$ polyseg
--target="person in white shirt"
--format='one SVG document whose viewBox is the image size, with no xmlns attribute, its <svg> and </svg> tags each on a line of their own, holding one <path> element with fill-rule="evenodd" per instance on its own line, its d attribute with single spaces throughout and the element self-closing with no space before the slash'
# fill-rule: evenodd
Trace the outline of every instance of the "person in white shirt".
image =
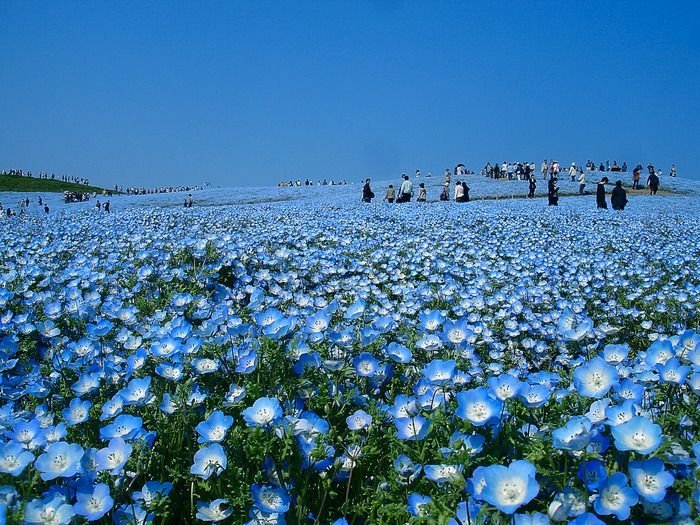
<svg viewBox="0 0 700 525">
<path fill-rule="evenodd" d="M 586 183 L 585 175 L 582 169 L 581 171 L 579 171 L 578 179 L 579 187 L 579 195 L 583 195 L 584 194 L 584 190 Z"/>
<path fill-rule="evenodd" d="M 462 202 L 462 201 L 464 197 L 464 191 L 463 187 L 459 181 L 457 181 L 455 188 L 455 201 L 458 202 Z"/>
<path fill-rule="evenodd" d="M 412 191 L 413 185 L 408 176 L 403 173 L 403 181 L 400 187 L 399 196 L 396 202 L 410 202 L 412 195 Z"/>
</svg>

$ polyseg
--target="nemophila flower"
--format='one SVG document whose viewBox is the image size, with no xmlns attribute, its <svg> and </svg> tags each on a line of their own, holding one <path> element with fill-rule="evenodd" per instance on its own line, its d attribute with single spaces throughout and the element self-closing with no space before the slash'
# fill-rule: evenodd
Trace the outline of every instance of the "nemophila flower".
<svg viewBox="0 0 700 525">
<path fill-rule="evenodd" d="M 226 433 L 233 423 L 233 417 L 225 415 L 221 411 L 216 410 L 204 421 L 198 424 L 195 428 L 199 435 L 198 439 L 198 443 L 220 443 L 225 438 Z"/>
<path fill-rule="evenodd" d="M 500 465 L 494 465 L 484 468 L 482 474 L 484 485 L 480 493 L 480 498 L 492 505 L 502 512 L 512 514 L 520 507 L 530 502 L 539 493 L 539 485 L 535 478 L 536 469 L 530 462 L 523 460 L 515 460 L 507 467 Z"/>
<path fill-rule="evenodd" d="M 520 380 L 510 374 L 506 373 L 498 376 L 490 377 L 487 381 L 488 386 L 495 396 L 497 398 L 504 401 L 517 395 L 521 388 L 522 384 Z"/>
<path fill-rule="evenodd" d="M 76 502 L 73 506 L 73 509 L 77 515 L 84 517 L 89 521 L 97 521 L 113 508 L 114 501 L 110 494 L 109 487 L 103 483 L 98 483 L 94 488 L 90 486 L 86 488 L 90 489 L 85 491 L 79 489 L 76 494 Z"/>
<path fill-rule="evenodd" d="M 24 510 L 24 521 L 25 525 L 68 525 L 73 519 L 75 512 L 72 505 L 66 502 L 63 496 L 58 494 L 50 494 L 43 499 L 34 499 L 28 502 Z"/>
<path fill-rule="evenodd" d="M 602 356 L 605 361 L 612 364 L 619 364 L 626 360 L 630 352 L 630 348 L 628 344 L 625 343 L 621 344 L 607 344 L 604 348 L 602 352 Z"/>
<path fill-rule="evenodd" d="M 306 328 L 310 333 L 317 334 L 323 333 L 328 327 L 330 323 L 331 316 L 326 312 L 322 310 L 306 318 Z"/>
<path fill-rule="evenodd" d="M 681 365 L 680 361 L 676 358 L 671 358 L 662 364 L 658 364 L 656 367 L 659 373 L 659 378 L 661 382 L 671 383 L 681 385 L 685 383 L 687 376 L 691 369 L 688 365 Z"/>
<path fill-rule="evenodd" d="M 136 491 L 132 493 L 132 498 L 135 503 L 148 507 L 152 507 L 157 500 L 168 497 L 173 488 L 172 483 L 168 482 L 148 481 L 143 486 L 140 491 Z"/>
<path fill-rule="evenodd" d="M 568 523 L 568 525 L 607 525 L 594 514 L 586 512 L 578 516 L 573 520 Z"/>
<path fill-rule="evenodd" d="M 457 482 L 463 479 L 461 473 L 463 469 L 463 465 L 430 464 L 423 467 L 423 471 L 425 475 L 425 478 L 435 482 L 440 486 L 445 483 Z"/>
<path fill-rule="evenodd" d="M 70 444 L 66 442 L 58 442 L 52 444 L 47 447 L 45 452 L 38 457 L 35 463 L 35 467 L 40 472 L 42 480 L 49 481 L 61 477 L 70 477 L 80 472 L 81 468 L 80 461 L 84 453 L 83 447 L 77 444 Z"/>
<path fill-rule="evenodd" d="M 104 421 L 112 418 L 121 413 L 124 405 L 123 399 L 119 393 L 103 404 L 101 413 L 100 417 L 100 421 Z"/>
<path fill-rule="evenodd" d="M 472 331 L 469 328 L 468 322 L 464 319 L 453 321 L 449 319 L 445 321 L 443 329 L 443 334 L 448 341 L 456 345 L 461 343 L 468 339 L 472 335 Z"/>
<path fill-rule="evenodd" d="M 549 517 L 545 514 L 537 512 L 530 514 L 513 514 L 513 525 L 550 525 Z"/>
<path fill-rule="evenodd" d="M 50 426 L 44 429 L 43 437 L 44 437 L 47 444 L 55 443 L 62 440 L 67 434 L 67 428 L 65 423 L 61 422 L 54 426 Z"/>
<path fill-rule="evenodd" d="M 452 360 L 447 360 L 433 359 L 421 370 L 421 374 L 431 383 L 437 385 L 443 385 L 449 383 L 452 379 L 455 373 L 456 367 L 456 361 Z"/>
<path fill-rule="evenodd" d="M 95 393 L 99 389 L 100 383 L 100 375 L 97 373 L 83 373 L 79 378 L 71 387 L 71 388 L 76 395 L 80 397 Z"/>
<path fill-rule="evenodd" d="M 226 520 L 233 513 L 233 509 L 229 505 L 228 500 L 224 499 L 217 499 L 209 503 L 205 503 L 201 501 L 197 501 L 197 519 L 204 521 L 216 523 L 218 521 Z"/>
<path fill-rule="evenodd" d="M 654 367 L 659 364 L 663 364 L 670 359 L 674 357 L 674 350 L 671 341 L 658 339 L 652 343 L 646 352 L 645 363 L 651 367 Z"/>
<path fill-rule="evenodd" d="M 8 438 L 12 439 L 27 449 L 32 450 L 44 444 L 46 441 L 44 430 L 42 429 L 38 420 L 34 419 L 29 421 L 19 420 L 12 424 L 12 431 L 7 434 Z"/>
<path fill-rule="evenodd" d="M 101 471 L 108 470 L 112 475 L 116 476 L 121 474 L 124 466 L 129 458 L 133 448 L 121 438 L 117 437 L 110 440 L 107 447 L 97 451 L 95 456 L 96 470 Z"/>
<path fill-rule="evenodd" d="M 413 493 L 408 496 L 407 501 L 407 510 L 412 516 L 417 517 L 427 516 L 429 513 L 429 507 L 432 501 L 432 498 L 415 493 Z"/>
<path fill-rule="evenodd" d="M 353 304 L 348 307 L 344 315 L 344 319 L 349 320 L 349 321 L 359 319 L 363 314 L 365 310 L 366 306 L 365 300 L 361 299 L 357 299 Z"/>
<path fill-rule="evenodd" d="M 480 516 L 481 504 L 477 503 L 473 500 L 469 500 L 468 502 L 461 502 L 459 503 L 455 512 L 455 516 L 448 521 L 447 525 L 485 525 L 485 520 Z"/>
<path fill-rule="evenodd" d="M 599 515 L 613 515 L 620 520 L 625 520 L 629 518 L 632 506 L 638 504 L 638 496 L 634 489 L 629 487 L 626 475 L 620 472 L 616 472 L 601 482 L 599 486 L 599 494 L 597 498 L 594 502 L 594 510 Z"/>
<path fill-rule="evenodd" d="M 557 325 L 560 336 L 567 341 L 581 341 L 593 327 L 593 323 L 591 319 L 585 318 L 579 322 L 574 311 L 567 307 L 563 311 L 560 316 Z"/>
<path fill-rule="evenodd" d="M 126 387 L 119 391 L 119 395 L 122 399 L 125 406 L 133 405 L 136 406 L 142 406 L 148 400 L 150 393 L 150 386 L 152 379 L 150 375 L 143 378 L 135 378 L 130 381 Z"/>
<path fill-rule="evenodd" d="M 216 360 L 208 358 L 196 358 L 191 361 L 191 366 L 194 373 L 199 375 L 210 374 L 216 372 L 219 368 L 219 364 Z"/>
<path fill-rule="evenodd" d="M 479 387 L 464 392 L 460 392 L 455 395 L 458 403 L 458 407 L 455 411 L 455 415 L 461 419 L 465 419 L 476 426 L 492 425 L 498 423 L 503 409 L 503 402 L 491 396 L 487 387 Z"/>
<path fill-rule="evenodd" d="M 643 385 L 636 383 L 633 379 L 627 378 L 617 385 L 614 386 L 614 390 L 618 396 L 626 400 L 630 400 L 636 403 L 641 403 L 645 390 Z"/>
<path fill-rule="evenodd" d="M 212 476 L 217 476 L 223 472 L 227 466 L 227 458 L 223 448 L 218 443 L 214 443 L 197 451 L 194 457 L 194 462 L 190 469 L 191 473 L 201 477 L 205 480 Z"/>
<path fill-rule="evenodd" d="M 28 464 L 34 461 L 35 456 L 16 442 L 11 441 L 0 445 L 0 473 L 9 474 L 16 477 L 22 473 Z"/>
<path fill-rule="evenodd" d="M 629 465 L 629 473 L 632 486 L 637 493 L 647 502 L 656 503 L 663 501 L 665 499 L 667 490 L 672 486 L 675 480 L 673 475 L 666 470 L 662 461 L 658 457 L 643 461 L 632 461 Z"/>
<path fill-rule="evenodd" d="M 164 393 L 160 405 L 159 403 L 159 408 L 163 413 L 168 414 L 174 414 L 178 409 L 178 405 L 168 392 Z"/>
<path fill-rule="evenodd" d="M 266 427 L 273 424 L 282 417 L 283 414 L 281 405 L 278 399 L 267 397 L 261 397 L 255 401 L 251 407 L 243 410 L 242 415 L 248 426 L 257 427 Z"/>
<path fill-rule="evenodd" d="M 63 409 L 62 415 L 69 427 L 75 425 L 77 425 L 86 421 L 90 413 L 90 408 L 93 403 L 86 399 L 85 401 L 76 397 L 72 399 L 67 408 Z"/>
<path fill-rule="evenodd" d="M 592 423 L 586 416 L 574 416 L 569 419 L 564 427 L 556 429 L 552 433 L 552 445 L 557 449 L 571 451 L 578 451 L 582 450 L 590 443 L 592 436 Z"/>
<path fill-rule="evenodd" d="M 126 365 L 125 370 L 129 376 L 144 366 L 145 363 L 148 356 L 144 348 L 140 348 L 137 350 L 126 359 Z"/>
<path fill-rule="evenodd" d="M 183 369 L 182 365 L 178 364 L 170 363 L 161 363 L 156 366 L 154 370 L 157 375 L 161 377 L 170 381 L 177 382 L 183 377 Z"/>
<path fill-rule="evenodd" d="M 394 423 L 397 430 L 397 435 L 399 439 L 411 441 L 422 441 L 427 435 L 431 426 L 430 421 L 423 417 L 418 415 L 417 416 L 402 418 L 395 418 Z"/>
<path fill-rule="evenodd" d="M 412 358 L 412 352 L 405 346 L 395 342 L 391 342 L 384 350 L 385 355 L 394 361 L 400 363 L 406 364 L 411 362 Z"/>
<path fill-rule="evenodd" d="M 612 427 L 611 431 L 614 439 L 615 448 L 620 451 L 626 451 L 630 450 L 643 454 L 651 454 L 660 446 L 662 439 L 662 428 L 657 424 L 653 423 L 644 416 L 635 416 L 631 420 L 616 426 Z"/>
<path fill-rule="evenodd" d="M 519 392 L 518 397 L 524 406 L 528 408 L 537 408 L 544 405 L 549 399 L 552 393 L 550 387 L 540 384 L 523 384 Z"/>
<path fill-rule="evenodd" d="M 353 359 L 353 366 L 357 374 L 362 377 L 372 377 L 375 373 L 380 362 L 367 352 L 363 352 Z"/>
<path fill-rule="evenodd" d="M 119 437 L 127 441 L 135 438 L 142 430 L 142 418 L 126 414 L 121 414 L 115 418 L 113 422 L 100 429 L 100 439 L 105 440 L 110 440 Z"/>
<path fill-rule="evenodd" d="M 152 355 L 159 358 L 170 358 L 182 352 L 182 344 L 180 340 L 170 336 L 167 336 L 152 344 L 149 350 Z"/>
<path fill-rule="evenodd" d="M 283 514 L 289 510 L 290 500 L 288 493 L 282 487 L 269 485 L 252 484 L 251 488 L 251 492 L 255 506 L 262 511 L 266 513 Z"/>
<path fill-rule="evenodd" d="M 637 410 L 633 401 L 631 400 L 626 400 L 620 405 L 610 406 L 605 409 L 606 418 L 605 423 L 610 426 L 616 426 L 626 422 L 633 418 L 637 414 Z"/>
<path fill-rule="evenodd" d="M 607 477 L 607 473 L 604 464 L 599 460 L 592 460 L 590 461 L 584 461 L 580 463 L 577 476 L 584 484 L 588 490 L 593 491 L 597 490 L 601 481 Z"/>
<path fill-rule="evenodd" d="M 234 371 L 238 373 L 245 374 L 249 374 L 253 372 L 257 369 L 258 363 L 258 357 L 257 352 L 253 349 L 251 349 L 246 352 L 238 356 L 236 360 L 236 367 Z M 217 364 L 217 370 L 218 368 L 218 362 Z M 194 360 L 193 363 L 194 366 Z"/>
<path fill-rule="evenodd" d="M 593 424 L 598 423 L 603 421 L 606 417 L 606 410 L 612 401 L 608 398 L 604 398 L 595 401 L 591 403 L 588 411 L 585 415 Z"/>
<path fill-rule="evenodd" d="M 415 346 L 419 348 L 428 352 L 435 352 L 443 346 L 442 340 L 438 335 L 434 334 L 426 334 L 417 341 L 416 340 Z"/>
<path fill-rule="evenodd" d="M 445 315 L 439 310 L 429 310 L 418 314 L 418 319 L 420 322 L 420 328 L 428 332 L 434 332 L 439 329 L 445 321 Z"/>
<path fill-rule="evenodd" d="M 116 525 L 146 525 L 154 520 L 154 513 L 150 513 L 139 505 L 137 504 L 128 505 L 124 504 L 115 509 L 113 516 L 113 520 Z"/>
<path fill-rule="evenodd" d="M 358 430 L 362 430 L 370 427 L 372 423 L 372 417 L 362 409 L 356 411 L 345 419 L 349 429 L 354 431 Z"/>
<path fill-rule="evenodd" d="M 574 387 L 579 394 L 586 397 L 590 397 L 598 399 L 604 396 L 618 380 L 618 373 L 614 366 L 610 365 L 603 359 L 596 357 L 584 364 L 574 370 Z"/>
<path fill-rule="evenodd" d="M 411 459 L 405 454 L 399 454 L 393 462 L 393 466 L 399 478 L 399 483 L 403 484 L 408 483 L 412 483 L 420 474 L 423 467 L 419 464 L 413 463 Z"/>
<path fill-rule="evenodd" d="M 185 401 L 188 406 L 195 407 L 200 405 L 204 403 L 208 396 L 208 392 L 195 383 L 191 388 L 185 399 Z"/>
<path fill-rule="evenodd" d="M 547 513 L 551 520 L 555 522 L 559 522 L 564 521 L 570 518 L 576 517 L 584 513 L 587 507 L 587 499 L 583 493 L 572 487 L 566 487 L 556 494 L 548 506 Z"/>
</svg>

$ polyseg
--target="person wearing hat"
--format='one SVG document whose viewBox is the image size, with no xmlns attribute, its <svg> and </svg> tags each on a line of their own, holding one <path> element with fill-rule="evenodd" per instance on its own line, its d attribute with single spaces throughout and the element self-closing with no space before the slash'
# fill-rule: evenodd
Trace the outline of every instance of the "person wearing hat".
<svg viewBox="0 0 700 525">
<path fill-rule="evenodd" d="M 572 183 L 573 181 L 574 183 L 577 172 L 577 170 L 575 162 L 572 162 L 570 167 L 569 170 L 569 175 Z"/>
<path fill-rule="evenodd" d="M 605 185 L 609 182 L 607 177 L 603 177 L 597 184 L 596 197 L 597 208 L 603 209 L 607 209 L 606 195 L 605 190 Z"/>
<path fill-rule="evenodd" d="M 611 205 L 614 210 L 624 210 L 625 207 L 628 201 L 626 196 L 626 192 L 622 186 L 622 182 L 619 180 L 617 180 L 613 189 L 611 193 Z"/>
</svg>

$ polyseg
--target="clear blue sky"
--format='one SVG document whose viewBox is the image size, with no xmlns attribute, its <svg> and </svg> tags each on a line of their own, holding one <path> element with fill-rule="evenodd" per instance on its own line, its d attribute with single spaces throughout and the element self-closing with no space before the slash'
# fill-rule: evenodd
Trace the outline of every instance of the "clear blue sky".
<svg viewBox="0 0 700 525">
<path fill-rule="evenodd" d="M 460 161 L 476 169 L 489 160 L 577 160 L 654 162 L 666 172 L 674 161 L 681 175 L 700 177 L 700 9 L 694 2 L 600 1 L 424 2 L 412 1 L 156 2 L 146 1 L 82 2 L 2 0 L 0 4 L 0 169 L 16 167 L 73 174 L 103 185 L 215 184 L 223 186 L 273 184 L 281 179 L 388 178 L 419 169 L 437 174 Z"/>
</svg>

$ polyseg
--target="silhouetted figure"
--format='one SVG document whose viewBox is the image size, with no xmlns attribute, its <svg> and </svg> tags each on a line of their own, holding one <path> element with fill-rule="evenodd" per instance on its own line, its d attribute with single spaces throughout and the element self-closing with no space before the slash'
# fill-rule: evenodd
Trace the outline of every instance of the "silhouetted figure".
<svg viewBox="0 0 700 525">
<path fill-rule="evenodd" d="M 606 195 L 605 190 L 605 186 L 608 182 L 608 177 L 603 177 L 599 183 L 598 181 L 596 192 L 596 198 L 597 208 L 607 209 Z"/>
<path fill-rule="evenodd" d="M 611 205 L 613 210 L 624 210 L 625 207 L 628 201 L 626 196 L 626 192 L 622 186 L 622 183 L 619 179 L 615 184 L 615 186 L 611 193 Z"/>
</svg>

